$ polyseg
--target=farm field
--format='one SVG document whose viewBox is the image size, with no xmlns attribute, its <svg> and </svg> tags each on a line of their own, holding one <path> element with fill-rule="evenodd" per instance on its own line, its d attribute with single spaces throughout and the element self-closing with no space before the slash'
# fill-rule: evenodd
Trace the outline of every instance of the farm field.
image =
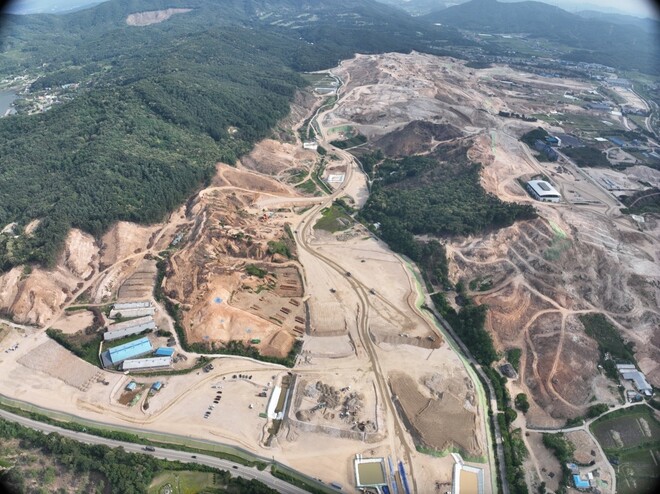
<svg viewBox="0 0 660 494">
<path fill-rule="evenodd" d="M 629 494 L 652 491 L 652 487 L 658 480 L 658 463 L 660 459 L 660 424 L 651 409 L 645 406 L 637 406 L 632 409 L 610 414 L 597 421 L 591 427 L 592 431 L 615 467 L 617 478 L 618 492 Z"/>
<path fill-rule="evenodd" d="M 183 471 L 165 471 L 154 478 L 148 490 L 148 494 L 195 494 L 201 492 L 206 489 L 214 487 L 214 477 L 213 473 L 205 472 Z"/>
</svg>

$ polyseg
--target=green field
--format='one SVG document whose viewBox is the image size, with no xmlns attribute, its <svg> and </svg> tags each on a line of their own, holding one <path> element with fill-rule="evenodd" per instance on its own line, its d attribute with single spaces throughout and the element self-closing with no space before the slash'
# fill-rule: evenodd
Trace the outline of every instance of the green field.
<svg viewBox="0 0 660 494">
<path fill-rule="evenodd" d="M 611 413 L 594 422 L 590 427 L 615 469 L 617 477 L 617 491 L 623 494 L 631 494 L 647 492 L 652 492 L 652 486 L 659 480 L 660 446 L 660 424 L 651 409 L 643 404 L 630 409 Z"/>
<path fill-rule="evenodd" d="M 214 487 L 214 477 L 213 473 L 206 472 L 186 471 L 165 471 L 156 476 L 149 487 L 148 494 L 164 494 L 168 492 L 172 494 L 195 494 Z M 172 490 L 167 489 L 168 484 Z"/>
<path fill-rule="evenodd" d="M 352 218 L 346 214 L 341 207 L 334 205 L 332 207 L 326 208 L 322 211 L 322 217 L 315 224 L 314 228 L 332 232 L 342 231 L 350 227 L 352 223 Z"/>
</svg>

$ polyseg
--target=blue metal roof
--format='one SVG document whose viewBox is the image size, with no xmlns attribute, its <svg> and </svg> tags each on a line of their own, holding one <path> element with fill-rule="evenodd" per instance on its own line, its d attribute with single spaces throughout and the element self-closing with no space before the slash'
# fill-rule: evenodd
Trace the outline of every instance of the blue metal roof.
<svg viewBox="0 0 660 494">
<path fill-rule="evenodd" d="M 161 389 L 162 385 L 162 384 L 159 380 L 152 385 L 152 389 L 156 390 L 157 391 Z"/>
<path fill-rule="evenodd" d="M 124 360 L 151 352 L 152 348 L 150 341 L 147 337 L 145 337 L 108 349 L 109 358 L 114 365 Z"/>
<path fill-rule="evenodd" d="M 155 355 L 158 356 L 172 356 L 174 353 L 174 348 L 160 347 L 155 351 Z"/>
<path fill-rule="evenodd" d="M 591 487 L 589 481 L 583 480 L 581 479 L 579 475 L 573 475 L 573 478 L 576 488 L 587 488 Z"/>
</svg>

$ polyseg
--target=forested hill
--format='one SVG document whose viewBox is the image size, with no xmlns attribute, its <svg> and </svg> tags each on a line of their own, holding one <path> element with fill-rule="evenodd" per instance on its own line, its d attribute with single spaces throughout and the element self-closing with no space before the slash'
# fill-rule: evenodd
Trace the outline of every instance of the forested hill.
<svg viewBox="0 0 660 494">
<path fill-rule="evenodd" d="M 547 39 L 573 49 L 565 58 L 580 61 L 599 63 L 625 69 L 634 69 L 653 74 L 660 74 L 660 58 L 658 50 L 660 33 L 656 30 L 640 29 L 636 26 L 610 22 L 598 19 L 581 17 L 545 3 L 534 1 L 527 1 L 512 3 L 504 3 L 493 0 L 473 0 L 435 12 L 423 17 L 428 21 L 473 31 L 489 33 L 523 33 L 533 38 Z"/>
<path fill-rule="evenodd" d="M 61 102 L 42 114 L 12 116 L 0 119 L 0 229 L 16 221 L 14 230 L 0 235 L 0 272 L 26 262 L 53 263 L 69 228 L 74 226 L 99 236 L 116 220 L 156 222 L 179 204 L 209 177 L 217 160 L 232 161 L 249 150 L 255 141 L 268 135 L 277 120 L 285 116 L 295 91 L 304 84 L 297 72 L 330 67 L 356 52 L 417 51 L 444 53 L 432 47 L 461 43 L 463 38 L 453 29 L 439 29 L 370 0 L 223 0 L 111 0 L 96 7 L 65 15 L 8 16 L 5 22 L 6 37 L 0 62 L 0 80 L 24 74 L 32 81 L 31 90 L 58 94 Z M 161 23 L 142 27 L 128 26 L 125 21 L 127 14 L 152 10 L 163 7 L 193 8 L 189 13 L 176 15 Z M 24 235 L 22 227 L 36 218 L 42 221 L 33 235 Z M 62 89 L 76 83 L 77 89 Z"/>
</svg>

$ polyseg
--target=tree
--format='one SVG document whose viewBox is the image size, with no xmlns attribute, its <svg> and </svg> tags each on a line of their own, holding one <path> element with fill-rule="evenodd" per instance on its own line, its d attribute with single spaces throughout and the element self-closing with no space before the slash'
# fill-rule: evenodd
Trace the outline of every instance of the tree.
<svg viewBox="0 0 660 494">
<path fill-rule="evenodd" d="M 523 393 L 519 393 L 515 398 L 515 407 L 524 413 L 526 413 L 529 409 L 529 405 L 530 407 L 527 397 L 527 395 Z"/>
</svg>

